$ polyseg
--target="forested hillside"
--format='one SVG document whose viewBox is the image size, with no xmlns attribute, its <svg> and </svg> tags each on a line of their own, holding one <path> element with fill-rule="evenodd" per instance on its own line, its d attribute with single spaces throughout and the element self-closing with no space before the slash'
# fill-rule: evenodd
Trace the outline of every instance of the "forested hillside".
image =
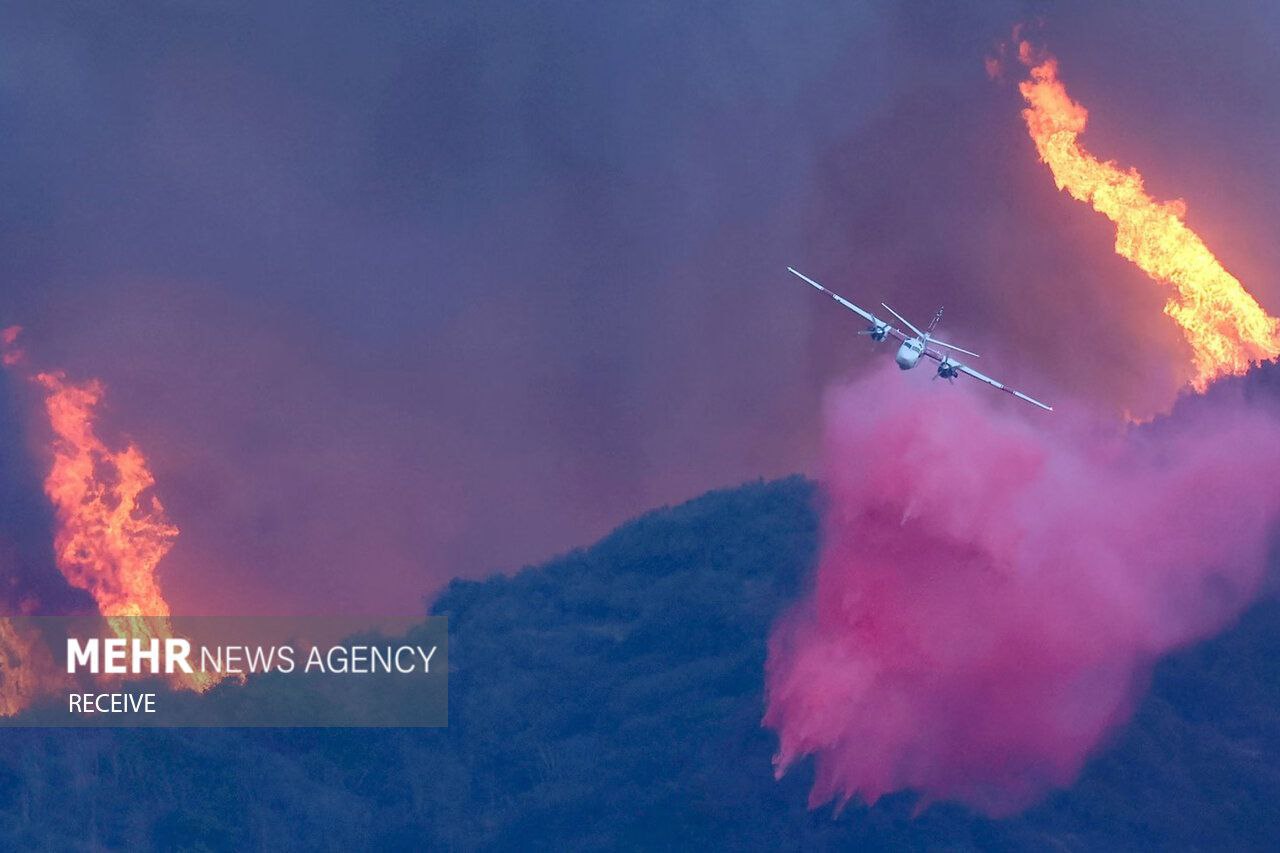
<svg viewBox="0 0 1280 853">
<path fill-rule="evenodd" d="M 914 797 L 895 795 L 870 809 L 852 804 L 840 814 L 806 810 L 807 768 L 773 781 L 773 735 L 760 727 L 765 642 L 770 624 L 802 586 L 817 549 L 816 488 L 807 480 L 792 478 L 716 492 L 628 523 L 595 546 L 506 577 L 451 584 L 432 608 L 451 617 L 451 726 L 446 730 L 4 731 L 0 763 L 0 843 L 9 848 L 135 846 L 175 849 L 317 848 L 321 849 L 528 848 L 531 843 L 550 849 L 734 847 L 769 849 L 981 849 L 1262 848 L 1280 836 L 1280 605 L 1259 604 L 1231 633 L 1162 662 L 1137 718 L 1072 788 L 1018 819 L 993 823 L 954 806 L 936 805 L 913 819 Z"/>
</svg>

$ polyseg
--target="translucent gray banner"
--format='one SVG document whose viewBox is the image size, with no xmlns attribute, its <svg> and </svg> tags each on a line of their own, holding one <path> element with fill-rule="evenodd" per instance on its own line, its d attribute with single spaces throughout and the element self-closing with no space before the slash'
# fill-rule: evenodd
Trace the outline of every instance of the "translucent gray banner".
<svg viewBox="0 0 1280 853">
<path fill-rule="evenodd" d="M 0 725 L 35 727 L 440 727 L 448 725 L 448 628 L 446 617 L 409 620 L 333 617 L 16 617 L 0 618 Z"/>
</svg>

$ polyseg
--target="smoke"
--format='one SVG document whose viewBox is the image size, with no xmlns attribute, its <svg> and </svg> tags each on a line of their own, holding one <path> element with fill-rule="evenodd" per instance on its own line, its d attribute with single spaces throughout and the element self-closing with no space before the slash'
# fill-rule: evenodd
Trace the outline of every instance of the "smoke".
<svg viewBox="0 0 1280 853">
<path fill-rule="evenodd" d="M 1182 384 L 1180 338 L 1157 287 L 1113 253 L 1109 224 L 1056 193 L 1018 117 L 1018 91 L 988 81 L 981 60 L 1012 21 L 1046 14 L 1076 97 L 1095 107 L 1089 142 L 1102 155 L 1141 165 L 1156 197 L 1186 196 L 1196 229 L 1266 307 L 1280 246 L 1270 235 L 1280 171 L 1274 137 L 1276 10 L 1182 2 L 1139 8 L 1132 4 L 747 2 L 692 11 L 688 4 L 312 2 L 305 11 L 249 1 L 147 4 L 127 15 L 69 0 L 12 1 L 0 39 L 0 280 L 0 324 L 23 322 L 38 361 L 101 380 L 110 391 L 101 426 L 146 450 L 170 516 L 184 532 L 159 569 L 175 612 L 398 610 L 457 574 L 477 575 L 584 543 L 635 512 L 744 479 L 813 469 L 821 437 L 813 414 L 830 379 L 862 365 L 848 320 L 786 278 L 790 264 L 851 295 L 888 302 L 914 319 L 946 304 L 958 341 L 1005 365 L 1000 378 L 1047 396 L 1059 387 L 1100 406 L 1159 411 Z"/>
<path fill-rule="evenodd" d="M 766 725 L 778 730 L 778 774 L 806 755 L 815 756 L 811 806 L 911 788 L 927 801 L 953 799 L 998 817 L 1024 808 L 1051 787 L 1068 785 L 1114 727 L 1128 718 L 1155 658 L 1222 628 L 1252 600 L 1263 580 L 1270 531 L 1280 509 L 1280 447 L 1274 441 L 1275 413 L 1259 402 L 1246 403 L 1235 388 L 1215 388 L 1212 407 L 1195 398 L 1156 424 L 1130 429 L 1025 414 L 985 398 L 976 387 L 947 395 L 891 369 L 832 391 L 826 401 L 824 543 L 812 591 L 776 625 L 769 643 Z"/>
<path fill-rule="evenodd" d="M 457 6 L 398 1 L 362 7 L 322 0 L 300 14 L 255 3 L 152 4 L 123 17 L 56 0 L 16 3 L 0 42 L 1 172 L 8 190 L 0 200 L 0 321 L 25 324 L 34 357 L 109 388 L 102 427 L 145 448 L 171 519 L 184 531 L 160 569 L 171 604 L 179 612 L 419 612 L 422 597 L 455 576 L 488 573 L 585 543 L 634 513 L 723 484 L 802 468 L 814 443 L 811 419 L 775 417 L 809 409 L 820 386 L 803 356 L 807 304 L 777 278 L 794 257 L 811 162 L 883 98 L 882 16 L 865 6 L 785 8 L 757 1 L 725 10 L 692 12 L 685 6 L 486 3 Z"/>
</svg>

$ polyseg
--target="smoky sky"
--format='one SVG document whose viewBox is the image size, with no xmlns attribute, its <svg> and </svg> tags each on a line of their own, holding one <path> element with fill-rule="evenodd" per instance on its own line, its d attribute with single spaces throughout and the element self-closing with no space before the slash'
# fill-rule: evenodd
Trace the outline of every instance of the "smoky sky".
<svg viewBox="0 0 1280 853">
<path fill-rule="evenodd" d="M 1055 403 L 1111 411 L 1160 409 L 1177 394 L 1183 353 L 1158 288 L 1112 253 L 1109 223 L 1057 192 L 1024 133 L 1014 80 L 989 81 L 982 62 L 1017 21 L 1042 20 L 1037 36 L 1059 56 L 1068 91 L 1092 110 L 1084 144 L 1100 156 L 1139 167 L 1156 197 L 1187 199 L 1190 223 L 1271 312 L 1280 311 L 1276 248 L 1278 13 L 1267 5 L 993 3 L 978 9 L 947 3 L 242 3 L 238 2 L 16 3 L 0 4 L 0 321 L 23 324 L 32 360 L 106 382 L 105 430 L 147 452 L 180 537 L 160 579 L 178 611 L 411 610 L 450 577 L 508 570 L 589 541 L 629 515 L 712 487 L 813 468 L 822 389 L 875 359 L 849 318 L 784 274 L 791 264 L 853 298 L 923 317 L 945 303 L 947 338 L 982 351 L 986 370 Z"/>
</svg>

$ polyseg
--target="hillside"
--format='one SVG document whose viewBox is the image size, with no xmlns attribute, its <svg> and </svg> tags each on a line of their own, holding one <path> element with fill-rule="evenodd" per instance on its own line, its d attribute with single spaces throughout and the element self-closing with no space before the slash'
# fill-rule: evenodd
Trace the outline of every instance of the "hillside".
<svg viewBox="0 0 1280 853">
<path fill-rule="evenodd" d="M 816 488 L 807 480 L 793 478 L 712 493 L 626 524 L 593 547 L 508 576 L 449 585 L 432 608 L 451 617 L 451 725 L 448 730 L 6 731 L 0 758 L 0 843 L 7 847 L 155 846 L 206 850 L 302 846 L 327 849 L 471 847 L 568 849 L 720 847 L 782 849 L 1095 849 L 1264 847 L 1280 834 L 1280 745 L 1280 605 L 1260 604 L 1231 633 L 1162 662 L 1138 716 L 1074 787 L 1018 819 L 993 823 L 954 806 L 935 806 L 913 820 L 911 795 L 892 796 L 871 809 L 806 811 L 807 769 L 795 770 L 779 784 L 771 776 L 772 734 L 760 728 L 765 641 L 770 623 L 802 585 L 817 550 Z"/>
</svg>

